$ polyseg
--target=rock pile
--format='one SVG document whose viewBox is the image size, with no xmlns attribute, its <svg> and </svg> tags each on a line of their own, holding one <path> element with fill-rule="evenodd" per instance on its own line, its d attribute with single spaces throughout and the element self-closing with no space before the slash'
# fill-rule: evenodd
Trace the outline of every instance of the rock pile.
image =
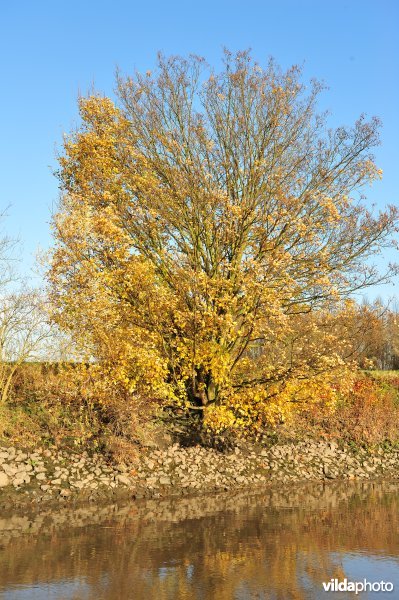
<svg viewBox="0 0 399 600">
<path fill-rule="evenodd" d="M 176 444 L 164 450 L 156 449 L 144 449 L 139 461 L 134 464 L 109 464 L 102 455 L 89 456 L 87 452 L 75 453 L 62 450 L 38 449 L 31 453 L 12 447 L 0 447 L 0 487 L 3 491 L 11 489 L 39 498 L 91 496 L 113 495 L 120 490 L 137 498 L 188 495 L 250 487 L 258 487 L 270 482 L 337 480 L 399 479 L 399 448 L 379 448 L 370 450 L 339 446 L 333 442 L 303 442 L 268 447 L 254 447 L 243 445 L 226 454 L 198 446 L 184 448 Z"/>
<path fill-rule="evenodd" d="M 142 459 L 136 478 L 137 495 L 151 496 L 163 492 L 182 494 L 199 491 L 212 491 L 255 486 L 274 481 L 279 482 L 334 479 L 361 479 L 380 478 L 395 479 L 399 477 L 399 449 L 379 449 L 372 451 L 361 449 L 354 450 L 349 447 L 340 447 L 334 442 L 304 442 L 295 444 L 277 445 L 268 448 L 237 447 L 233 452 L 226 454 L 200 447 L 183 448 L 175 445 L 163 451 L 155 450 Z"/>
<path fill-rule="evenodd" d="M 60 450 L 38 449 L 32 452 L 25 452 L 14 447 L 0 447 L 0 488 L 6 488 L 10 486 L 25 493 L 43 494 L 50 497 L 56 494 L 66 498 L 82 490 L 89 492 L 107 490 L 112 490 L 121 486 L 131 487 L 133 482 L 128 473 L 127 465 L 110 465 L 99 455 L 89 456 L 87 452 L 79 454 Z"/>
</svg>

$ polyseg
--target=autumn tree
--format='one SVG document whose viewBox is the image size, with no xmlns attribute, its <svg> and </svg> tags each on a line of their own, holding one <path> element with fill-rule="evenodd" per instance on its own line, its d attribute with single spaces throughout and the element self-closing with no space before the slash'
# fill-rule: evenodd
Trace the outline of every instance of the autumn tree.
<svg viewBox="0 0 399 600">
<path fill-rule="evenodd" d="M 57 339 L 49 323 L 44 301 L 38 291 L 26 288 L 22 288 L 4 295 L 0 299 L 0 406 L 8 400 L 13 380 L 18 370 L 27 362 L 48 360 L 50 354 L 49 345 Z"/>
<path fill-rule="evenodd" d="M 322 88 L 315 82 L 307 89 L 296 66 L 283 73 L 272 61 L 263 69 L 245 51 L 234 56 L 225 52 L 223 70 L 216 74 L 201 58 L 159 58 L 157 72 L 117 78 L 117 102 L 97 94 L 79 100 L 81 126 L 65 139 L 58 173 L 62 194 L 53 222 L 55 243 L 49 275 L 55 318 L 60 325 L 74 334 L 108 380 L 138 394 L 182 404 L 210 418 L 212 411 L 225 410 L 224 418 L 240 419 L 240 398 L 252 398 L 256 410 L 289 381 L 318 376 L 342 363 L 336 339 L 322 324 L 355 292 L 382 280 L 368 259 L 389 243 L 397 222 L 397 211 L 392 207 L 374 216 L 361 204 L 362 189 L 381 176 L 370 151 L 378 144 L 379 120 L 360 117 L 353 127 L 328 130 L 325 117 L 317 113 L 317 99 Z M 310 341 L 316 328 L 318 343 Z M 311 324 L 307 315 L 319 315 Z M 310 334 L 304 335 L 304 322 Z"/>
<path fill-rule="evenodd" d="M 46 303 L 40 292 L 29 287 L 26 281 L 18 274 L 16 249 L 18 245 L 17 241 L 5 235 L 0 235 L 0 407 L 4 406 L 9 398 L 13 380 L 19 368 L 27 361 L 44 359 L 49 357 L 49 343 L 52 343 L 52 353 L 54 347 L 55 333 L 54 329 L 50 324 L 49 314 L 45 307 Z M 0 222 L 6 215 L 5 211 L 0 214 Z"/>
<path fill-rule="evenodd" d="M 363 325 L 357 333 L 353 332 L 353 338 L 357 340 L 359 350 L 358 355 L 358 360 L 360 365 L 366 368 L 375 368 L 384 370 L 399 369 L 399 307 L 397 302 L 391 301 L 384 302 L 381 298 L 377 298 L 374 302 L 368 302 L 366 299 L 359 308 L 359 313 L 358 324 L 363 321 Z"/>
</svg>

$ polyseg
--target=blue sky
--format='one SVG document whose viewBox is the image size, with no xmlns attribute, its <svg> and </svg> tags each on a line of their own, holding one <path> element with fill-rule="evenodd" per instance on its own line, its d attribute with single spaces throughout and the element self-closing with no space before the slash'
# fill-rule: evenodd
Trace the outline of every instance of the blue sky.
<svg viewBox="0 0 399 600">
<path fill-rule="evenodd" d="M 232 50 L 252 48 L 253 55 L 262 64 L 272 55 L 283 68 L 303 63 L 305 81 L 313 77 L 323 81 L 330 87 L 321 97 L 320 110 L 330 109 L 332 125 L 351 124 L 362 113 L 379 116 L 383 120 L 382 145 L 376 152 L 377 163 L 384 172 L 384 179 L 370 190 L 367 197 L 381 207 L 388 203 L 399 204 L 399 170 L 397 145 L 399 137 L 399 112 L 397 108 L 399 84 L 399 3 L 395 0 L 296 0 L 264 1 L 244 0 L 188 2 L 75 0 L 60 2 L 17 0 L 2 4 L 0 15 L 0 56 L 2 91 L 0 98 L 0 207 L 9 206 L 8 216 L 3 222 L 2 231 L 22 241 L 22 268 L 26 273 L 32 268 L 37 247 L 46 248 L 52 245 L 48 222 L 58 197 L 57 182 L 51 172 L 56 166 L 55 154 L 62 141 L 62 135 L 77 124 L 77 97 L 93 87 L 109 95 L 113 95 L 115 70 L 117 66 L 125 73 L 154 68 L 158 49 L 167 54 L 200 54 L 216 67 L 220 61 L 223 45 Z M 380 292 L 386 297 L 398 292 L 399 281 L 396 277 L 396 285 L 368 292 L 370 299 Z M 391 252 L 384 255 L 382 264 L 399 258 Z"/>
</svg>

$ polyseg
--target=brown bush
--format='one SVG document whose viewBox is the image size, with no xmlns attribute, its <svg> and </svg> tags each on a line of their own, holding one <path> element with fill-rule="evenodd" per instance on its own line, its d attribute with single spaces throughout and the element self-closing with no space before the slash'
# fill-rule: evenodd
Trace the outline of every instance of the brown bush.
<svg viewBox="0 0 399 600">
<path fill-rule="evenodd" d="M 346 442 L 371 445 L 387 442 L 392 443 L 399 443 L 399 378 L 375 378 L 369 375 L 363 375 L 355 380 L 349 392 L 339 397 L 337 404 L 333 410 L 325 408 L 316 404 L 299 413 L 296 418 L 293 428 L 296 436 L 306 436 L 341 439 Z"/>
<path fill-rule="evenodd" d="M 43 443 L 80 447 L 90 446 L 109 453 L 117 460 L 125 460 L 136 456 L 138 446 L 149 443 L 157 433 L 157 427 L 152 423 L 153 405 L 149 399 L 130 396 L 115 386 L 111 388 L 98 378 L 95 365 L 89 365 L 66 363 L 32 363 L 24 363 L 17 369 L 7 405 L 0 406 L 0 438 L 28 446 Z"/>
</svg>

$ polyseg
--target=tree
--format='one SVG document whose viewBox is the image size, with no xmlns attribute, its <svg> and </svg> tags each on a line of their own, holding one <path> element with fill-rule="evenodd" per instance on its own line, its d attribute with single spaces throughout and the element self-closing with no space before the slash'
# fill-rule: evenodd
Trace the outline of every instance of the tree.
<svg viewBox="0 0 399 600">
<path fill-rule="evenodd" d="M 49 324 L 45 308 L 45 303 L 38 292 L 34 290 L 24 289 L 3 295 L 0 301 L 0 405 L 5 403 L 8 399 L 13 379 L 17 371 L 24 363 L 34 360 L 47 360 L 49 355 L 48 348 L 49 342 L 54 341 L 55 337 Z"/>
<path fill-rule="evenodd" d="M 16 261 L 14 252 L 17 242 L 4 235 L 0 238 L 0 406 L 5 404 L 8 399 L 13 379 L 18 369 L 27 361 L 48 358 L 48 343 L 55 340 L 54 330 L 50 325 L 44 299 L 39 292 L 28 288 L 26 283 L 18 275 L 15 268 Z M 6 216 L 4 212 L 0 214 L 0 219 Z"/>
<path fill-rule="evenodd" d="M 359 361 L 362 366 L 385 370 L 398 369 L 399 365 L 399 324 L 398 315 L 399 311 L 397 302 L 385 302 L 379 297 L 375 302 L 371 304 L 365 300 L 361 307 L 358 322 L 361 318 L 368 324 L 363 329 L 361 335 L 353 336 L 360 338 L 361 345 L 359 355 Z"/>
<path fill-rule="evenodd" d="M 352 128 L 327 129 L 325 117 L 316 114 L 316 102 L 322 86 L 314 82 L 308 92 L 300 80 L 301 72 L 296 66 L 284 73 L 271 61 L 264 70 L 245 51 L 234 56 L 226 51 L 222 73 L 209 72 L 203 59 L 159 58 L 158 73 L 117 79 L 119 103 L 95 94 L 80 100 L 81 127 L 65 139 L 58 175 L 63 195 L 53 222 L 55 243 L 49 275 L 56 321 L 75 336 L 110 377 L 134 392 L 185 403 L 190 408 L 210 415 L 212 406 L 232 407 L 234 397 L 270 398 L 279 383 L 324 373 L 343 361 L 333 349 L 331 334 L 326 345 L 308 344 L 300 332 L 307 314 L 332 315 L 352 293 L 384 279 L 366 261 L 390 242 L 399 215 L 393 206 L 374 217 L 358 199 L 363 187 L 382 176 L 370 152 L 378 142 L 379 120 L 360 117 Z"/>
</svg>

